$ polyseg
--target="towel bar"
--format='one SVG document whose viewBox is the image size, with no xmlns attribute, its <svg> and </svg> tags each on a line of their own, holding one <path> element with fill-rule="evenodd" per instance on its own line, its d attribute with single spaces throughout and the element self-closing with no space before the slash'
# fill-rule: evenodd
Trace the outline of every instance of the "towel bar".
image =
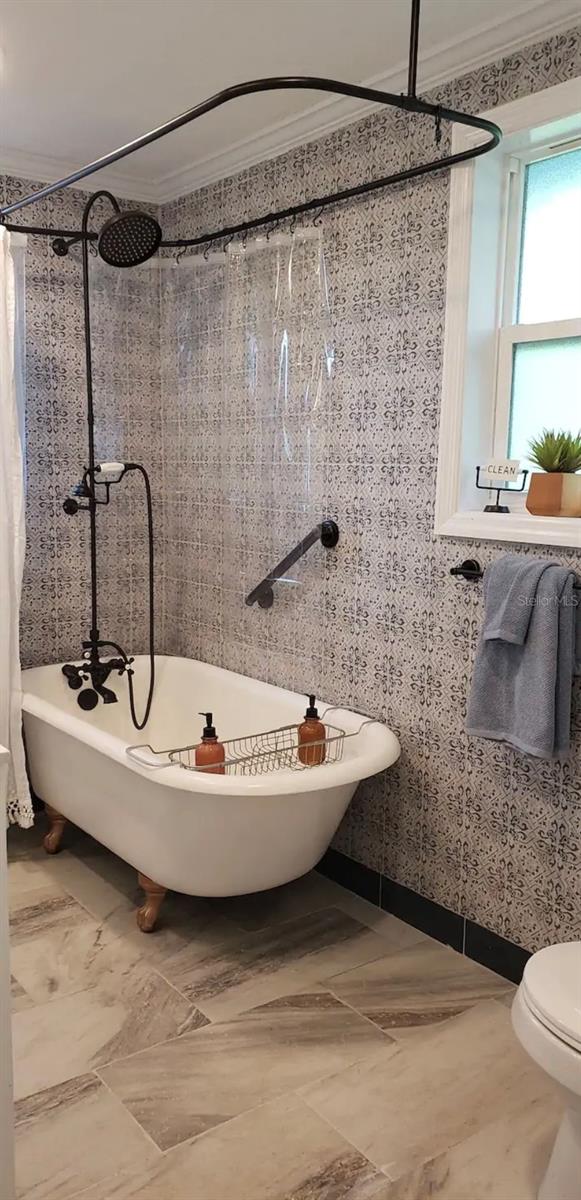
<svg viewBox="0 0 581 1200">
<path fill-rule="evenodd" d="M 450 569 L 450 574 L 454 576 L 461 576 L 467 581 L 480 581 L 483 577 L 484 571 L 477 559 L 466 559 L 460 564 Z M 577 581 L 574 585 L 575 590 L 581 590 L 581 581 Z"/>
</svg>

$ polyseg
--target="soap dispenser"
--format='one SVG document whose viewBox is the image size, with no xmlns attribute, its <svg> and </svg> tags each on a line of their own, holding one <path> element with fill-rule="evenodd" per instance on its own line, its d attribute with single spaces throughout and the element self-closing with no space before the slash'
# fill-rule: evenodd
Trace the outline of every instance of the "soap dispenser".
<svg viewBox="0 0 581 1200">
<path fill-rule="evenodd" d="M 316 698 L 312 693 L 309 697 L 309 705 L 306 710 L 304 722 L 298 727 L 298 756 L 301 763 L 306 766 L 320 765 L 325 760 L 326 748 L 325 742 L 326 736 L 325 726 L 319 719 L 319 715 L 315 704 Z"/>
<path fill-rule="evenodd" d="M 198 714 L 205 717 L 206 724 L 202 732 L 202 741 L 195 748 L 195 766 L 204 768 L 204 773 L 211 774 L 225 774 L 225 752 L 223 744 L 218 741 L 215 727 L 213 723 L 213 715 L 210 711 Z"/>
</svg>

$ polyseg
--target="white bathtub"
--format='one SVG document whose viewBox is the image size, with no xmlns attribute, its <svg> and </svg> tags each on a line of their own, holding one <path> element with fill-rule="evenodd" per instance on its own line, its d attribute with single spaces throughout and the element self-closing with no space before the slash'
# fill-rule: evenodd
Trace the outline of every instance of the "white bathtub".
<svg viewBox="0 0 581 1200">
<path fill-rule="evenodd" d="M 359 781 L 390 766 L 398 758 L 400 746 L 393 732 L 379 723 L 366 724 L 356 737 L 345 739 L 342 760 L 298 771 L 286 770 L 250 777 L 196 773 L 176 765 L 152 770 L 127 756 L 128 745 L 146 742 L 160 750 L 197 741 L 204 721 L 198 712 L 212 710 L 220 740 L 247 735 L 302 720 L 307 698 L 198 661 L 158 656 L 155 700 L 146 730 L 139 734 L 130 722 L 125 680 L 112 675 L 109 684 L 119 696 L 119 704 L 100 705 L 88 714 L 81 710 L 58 664 L 23 672 L 24 725 L 32 784 L 36 794 L 54 810 L 96 838 L 160 887 L 198 896 L 229 896 L 267 889 L 303 875 L 318 862 L 333 837 Z M 348 732 L 358 729 L 365 718 L 340 709 L 329 715 L 329 722 Z M 135 660 L 138 709 L 147 683 L 147 659 Z M 50 848 L 57 849 L 60 838 L 58 828 Z"/>
</svg>

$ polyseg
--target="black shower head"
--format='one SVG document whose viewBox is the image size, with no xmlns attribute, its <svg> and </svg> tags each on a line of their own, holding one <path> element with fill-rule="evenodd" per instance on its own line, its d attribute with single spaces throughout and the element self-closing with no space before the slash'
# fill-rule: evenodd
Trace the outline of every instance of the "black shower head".
<svg viewBox="0 0 581 1200">
<path fill-rule="evenodd" d="M 158 250 L 162 236 L 162 231 L 156 219 L 146 212 L 138 210 L 129 210 L 116 213 L 103 226 L 98 238 L 98 250 L 101 257 L 106 263 L 118 267 L 129 267 L 138 265 L 148 260 Z"/>
</svg>

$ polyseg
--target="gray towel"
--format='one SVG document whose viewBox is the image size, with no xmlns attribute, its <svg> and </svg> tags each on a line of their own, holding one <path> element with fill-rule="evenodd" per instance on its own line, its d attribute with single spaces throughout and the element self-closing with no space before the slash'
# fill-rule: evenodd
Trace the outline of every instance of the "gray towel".
<svg viewBox="0 0 581 1200">
<path fill-rule="evenodd" d="M 532 560 L 516 555 L 505 555 L 484 572 L 485 618 L 477 652 L 466 723 L 467 733 L 503 741 L 529 754 L 548 759 L 564 757 L 569 751 L 573 676 L 575 669 L 581 670 L 581 616 L 580 593 L 574 590 L 575 575 L 568 569 L 546 560 Z"/>
</svg>

